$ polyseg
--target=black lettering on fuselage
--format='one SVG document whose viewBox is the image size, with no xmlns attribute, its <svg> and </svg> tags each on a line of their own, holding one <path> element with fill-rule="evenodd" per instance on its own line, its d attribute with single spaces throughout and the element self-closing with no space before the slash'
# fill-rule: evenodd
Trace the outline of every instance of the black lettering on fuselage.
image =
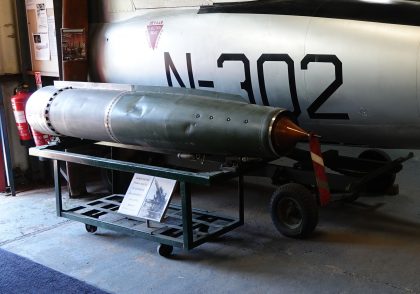
<svg viewBox="0 0 420 294">
<path fill-rule="evenodd" d="M 228 54 L 225 53 L 221 54 L 217 61 L 217 65 L 219 68 L 223 68 L 223 65 L 225 61 L 239 61 L 243 63 L 245 75 L 245 79 L 244 81 L 240 83 L 241 87 L 241 89 L 245 90 L 248 94 L 249 100 L 251 104 L 256 104 L 254 96 L 252 84 L 251 79 L 250 63 L 248 58 L 243 54 Z"/>
<path fill-rule="evenodd" d="M 214 88 L 214 82 L 212 81 L 198 80 L 198 83 L 199 87 L 210 88 Z"/>
<path fill-rule="evenodd" d="M 337 90 L 343 83 L 343 68 L 342 63 L 336 55 L 313 54 L 308 54 L 301 60 L 301 70 L 308 70 L 309 63 L 330 63 L 334 65 L 335 69 L 335 79 L 306 110 L 310 119 L 326 119 L 349 120 L 349 115 L 346 113 L 319 113 L 318 111 Z M 301 110 L 299 100 L 297 93 L 296 77 L 293 59 L 287 54 L 262 54 L 257 61 L 257 71 L 262 103 L 266 106 L 270 106 L 266 88 L 267 87 L 265 79 L 264 66 L 265 62 L 285 62 L 288 68 L 288 75 L 289 87 L 293 108 L 293 112 L 296 118 L 300 116 Z M 217 61 L 217 67 L 222 69 L 225 62 L 230 61 L 242 62 L 244 70 L 245 81 L 240 82 L 241 88 L 247 92 L 250 103 L 256 104 L 253 89 L 250 66 L 250 62 L 246 55 L 241 53 L 222 53 Z M 172 74 L 176 79 L 180 87 L 186 87 L 169 53 L 165 51 L 164 58 L 167 81 L 169 86 L 173 88 Z M 186 62 L 190 87 L 195 89 L 195 82 L 191 56 L 191 53 L 186 53 Z M 214 88 L 214 82 L 207 80 L 198 80 L 198 86 L 204 88 Z"/>
<path fill-rule="evenodd" d="M 177 70 L 169 53 L 170 52 L 165 52 L 164 55 L 165 64 L 165 68 L 168 85 L 169 87 L 173 87 L 172 77 L 171 72 L 173 73 L 180 87 L 186 88 L 185 87 L 185 85 L 180 76 Z"/>
<path fill-rule="evenodd" d="M 345 120 L 349 120 L 349 115 L 346 113 L 319 113 L 317 112 L 320 108 L 332 95 L 343 83 L 343 77 L 342 62 L 334 55 L 308 54 L 304 58 L 301 62 L 301 66 L 302 70 L 308 70 L 308 63 L 332 63 L 335 67 L 335 80 L 329 85 L 325 91 L 321 93 L 319 97 L 308 107 L 307 111 L 310 118 L 315 119 L 328 119 Z"/>
<path fill-rule="evenodd" d="M 194 77 L 192 69 L 191 54 L 192 53 L 187 53 L 186 56 L 187 65 L 188 75 L 191 89 L 195 89 L 195 84 Z"/>
<path fill-rule="evenodd" d="M 258 59 L 257 64 L 258 78 L 262 101 L 264 105 L 268 106 L 270 105 L 268 100 L 264 72 L 264 62 L 286 62 L 288 69 L 289 91 L 290 89 L 291 98 L 294 109 L 293 113 L 294 113 L 297 118 L 301 113 L 301 111 L 298 99 L 296 87 L 295 71 L 294 66 L 294 62 L 291 57 L 287 54 L 262 54 L 260 58 Z"/>
</svg>

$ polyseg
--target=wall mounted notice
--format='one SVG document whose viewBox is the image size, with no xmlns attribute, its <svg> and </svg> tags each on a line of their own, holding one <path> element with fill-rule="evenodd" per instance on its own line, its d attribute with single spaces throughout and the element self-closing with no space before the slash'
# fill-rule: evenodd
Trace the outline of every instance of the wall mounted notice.
<svg viewBox="0 0 420 294">
<path fill-rule="evenodd" d="M 133 178 L 118 212 L 123 214 L 161 222 L 171 197 L 176 183 L 176 181 L 168 179 L 139 174 L 135 174 Z"/>
<path fill-rule="evenodd" d="M 28 32 L 28 37 L 30 45 L 32 72 L 40 71 L 46 76 L 59 77 L 59 69 L 56 34 L 56 24 L 54 14 L 54 0 L 24 0 L 26 7 L 26 13 Z"/>
<path fill-rule="evenodd" d="M 33 33 L 32 35 L 34 44 L 35 54 L 35 60 L 50 60 L 50 56 L 49 39 L 48 33 L 41 32 L 39 33 Z"/>
<path fill-rule="evenodd" d="M 58 55 L 57 48 L 56 38 L 55 21 L 54 16 L 48 16 L 48 28 L 49 40 L 50 48 L 51 58 L 55 57 L 55 59 Z"/>
<path fill-rule="evenodd" d="M 47 11 L 45 3 L 43 1 L 39 1 L 36 5 L 36 12 L 37 28 L 37 32 L 43 32 L 48 33 L 48 24 Z"/>
</svg>

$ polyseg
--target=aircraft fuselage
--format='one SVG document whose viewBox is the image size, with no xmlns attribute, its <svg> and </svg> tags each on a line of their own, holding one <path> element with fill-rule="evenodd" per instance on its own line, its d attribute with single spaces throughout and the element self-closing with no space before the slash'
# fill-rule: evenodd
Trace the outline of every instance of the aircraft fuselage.
<svg viewBox="0 0 420 294">
<path fill-rule="evenodd" d="M 327 141 L 348 144 L 395 148 L 420 148 L 420 17 L 420 5 L 414 2 L 396 1 L 392 4 L 371 3 L 363 1 L 258 1 L 250 4 L 245 3 L 196 8 L 157 10 L 119 23 L 98 23 L 94 27 L 91 39 L 91 76 L 94 81 L 159 86 L 184 87 L 238 94 L 251 103 L 285 108 L 293 112 L 302 126 L 321 135 Z"/>
</svg>

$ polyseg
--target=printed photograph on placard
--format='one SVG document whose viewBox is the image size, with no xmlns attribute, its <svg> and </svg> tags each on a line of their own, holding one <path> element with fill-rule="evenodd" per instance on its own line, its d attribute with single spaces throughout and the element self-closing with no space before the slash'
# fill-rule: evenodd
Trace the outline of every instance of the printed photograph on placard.
<svg viewBox="0 0 420 294">
<path fill-rule="evenodd" d="M 86 32 L 82 29 L 62 29 L 62 55 L 63 61 L 83 60 L 87 60 L 86 45 Z"/>
<path fill-rule="evenodd" d="M 139 217 L 156 221 L 161 221 L 164 215 L 166 209 L 171 197 L 176 181 L 168 179 L 156 177 L 153 182 L 140 209 L 138 216 Z"/>
</svg>

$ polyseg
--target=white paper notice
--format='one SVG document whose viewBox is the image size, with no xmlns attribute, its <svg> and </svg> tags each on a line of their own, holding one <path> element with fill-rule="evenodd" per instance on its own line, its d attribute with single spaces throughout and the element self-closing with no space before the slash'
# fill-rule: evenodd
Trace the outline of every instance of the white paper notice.
<svg viewBox="0 0 420 294">
<path fill-rule="evenodd" d="M 48 9 L 52 9 L 54 8 L 53 1 L 54 0 L 45 0 L 46 8 Z"/>
<path fill-rule="evenodd" d="M 147 192 L 148 192 L 153 181 L 153 178 L 154 177 L 140 174 L 135 174 L 125 195 L 123 202 L 122 202 L 118 211 L 120 213 L 133 216 L 137 216 L 138 213 L 146 196 Z"/>
<path fill-rule="evenodd" d="M 50 55 L 49 42 L 48 33 L 33 33 L 33 42 L 35 53 L 35 60 L 50 60 Z"/>
<path fill-rule="evenodd" d="M 46 5 L 44 1 L 40 1 L 38 0 L 36 4 L 36 10 L 37 28 L 37 32 L 39 33 L 43 32 L 48 33 L 48 22 Z"/>
<path fill-rule="evenodd" d="M 56 57 L 58 56 L 57 49 L 56 34 L 55 25 L 55 21 L 54 16 L 48 16 L 48 33 L 51 57 Z"/>
<path fill-rule="evenodd" d="M 124 214 L 157 221 L 161 221 L 171 197 L 176 183 L 176 181 L 164 178 L 155 177 L 139 174 L 135 174 L 118 212 Z"/>
</svg>

